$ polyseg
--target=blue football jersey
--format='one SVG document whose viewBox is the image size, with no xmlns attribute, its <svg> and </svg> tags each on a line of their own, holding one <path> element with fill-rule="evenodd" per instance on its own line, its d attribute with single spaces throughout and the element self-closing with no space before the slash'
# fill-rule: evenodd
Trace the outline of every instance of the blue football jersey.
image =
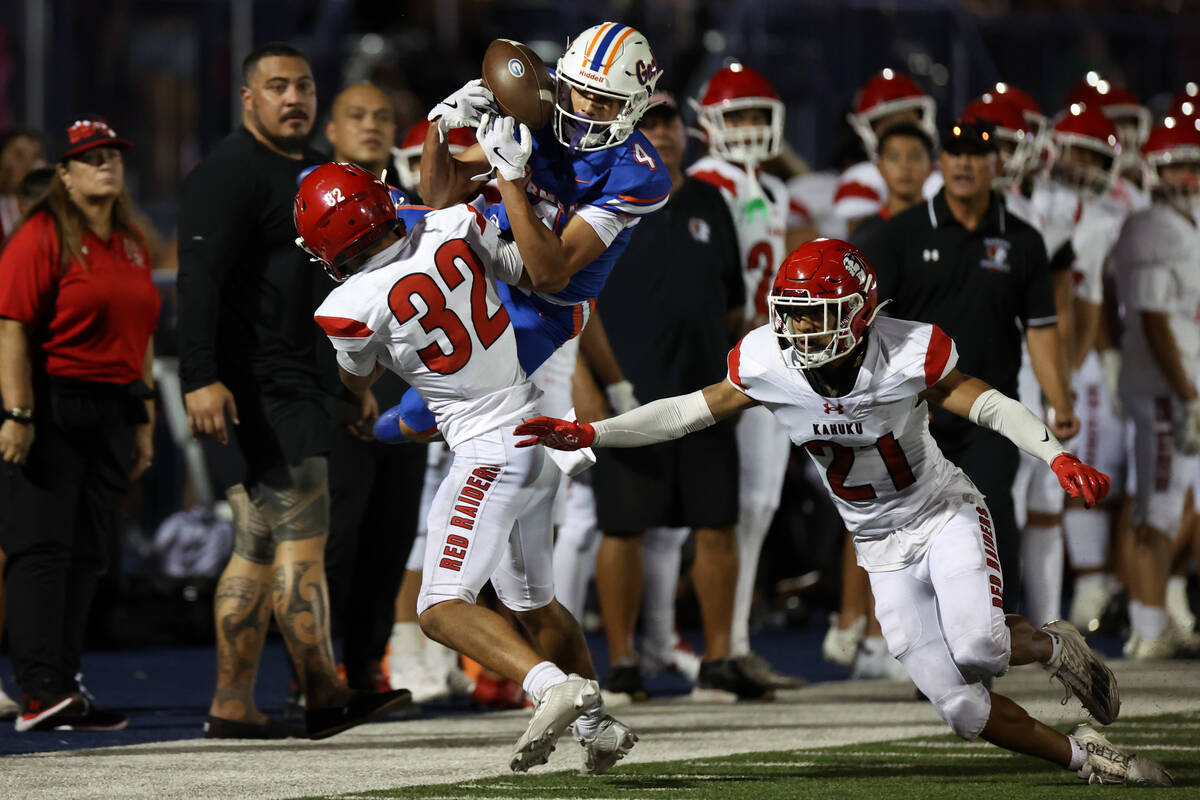
<svg viewBox="0 0 1200 800">
<path fill-rule="evenodd" d="M 533 172 L 526 190 L 538 215 L 561 234 L 571 215 L 583 206 L 593 206 L 626 218 L 638 218 L 661 208 L 666 204 L 671 188 L 671 177 L 656 150 L 640 131 L 635 131 L 620 145 L 598 151 L 569 153 L 555 137 L 552 128 L 548 127 L 534 134 L 534 150 L 529 163 Z M 632 226 L 623 229 L 600 256 L 573 276 L 564 290 L 548 296 L 561 303 L 578 303 L 593 299 L 600 293 L 617 259 L 627 244 L 632 231 Z M 500 203 L 489 208 L 485 214 L 503 229 L 510 227 L 504 205 Z"/>
</svg>

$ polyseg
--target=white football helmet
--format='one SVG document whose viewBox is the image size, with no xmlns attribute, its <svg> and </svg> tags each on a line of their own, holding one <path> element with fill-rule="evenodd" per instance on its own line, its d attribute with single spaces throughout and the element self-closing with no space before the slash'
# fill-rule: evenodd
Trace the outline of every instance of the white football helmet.
<svg viewBox="0 0 1200 800">
<path fill-rule="evenodd" d="M 645 36 L 633 28 L 616 22 L 606 22 L 587 29 L 569 44 L 556 66 L 556 101 L 553 122 L 556 139 L 566 147 L 580 151 L 596 151 L 615 146 L 625 141 L 635 128 L 646 108 L 661 73 Z M 620 101 L 623 105 L 613 120 L 598 120 L 574 112 L 571 96 L 571 88 Z"/>
</svg>

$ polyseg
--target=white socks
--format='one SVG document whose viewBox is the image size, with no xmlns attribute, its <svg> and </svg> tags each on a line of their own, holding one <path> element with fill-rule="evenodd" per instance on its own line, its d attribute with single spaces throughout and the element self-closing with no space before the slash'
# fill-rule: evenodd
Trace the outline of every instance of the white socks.
<svg viewBox="0 0 1200 800">
<path fill-rule="evenodd" d="M 736 537 L 739 561 L 732 620 L 730 655 L 736 658 L 750 653 L 749 630 L 750 616 L 761 550 L 774 516 L 775 509 L 742 508 L 736 530 Z"/>
<path fill-rule="evenodd" d="M 1184 633 L 1190 633 L 1194 630 L 1195 618 L 1190 606 L 1187 594 L 1187 577 L 1173 574 L 1168 580 L 1166 591 L 1166 606 L 1171 618 Z"/>
<path fill-rule="evenodd" d="M 1082 769 L 1087 761 L 1087 751 L 1084 745 L 1078 741 L 1075 737 L 1067 736 L 1071 746 L 1071 759 L 1066 769 L 1077 772 Z"/>
<path fill-rule="evenodd" d="M 1133 630 L 1145 641 L 1156 640 L 1165 634 L 1167 627 L 1167 614 L 1165 608 L 1149 606 L 1132 599 L 1129 604 L 1130 619 Z"/>
<path fill-rule="evenodd" d="M 561 669 L 551 662 L 543 661 L 535 665 L 526 675 L 522 683 L 524 691 L 536 701 L 546 689 L 563 682 L 567 681 L 567 676 Z"/>
<path fill-rule="evenodd" d="M 1070 508 L 1064 512 L 1062 525 L 1067 549 L 1072 567 L 1077 570 L 1087 570 L 1100 569 L 1106 565 L 1110 535 L 1110 521 L 1107 511 Z"/>
<path fill-rule="evenodd" d="M 1052 652 L 1050 657 L 1044 664 L 1054 664 L 1059 658 L 1062 651 L 1062 642 L 1061 637 L 1049 631 L 1044 631 L 1050 638 L 1052 642 Z"/>
<path fill-rule="evenodd" d="M 643 537 L 643 592 L 642 615 L 643 651 L 663 653 L 669 651 L 675 642 L 675 599 L 682 557 L 682 545 L 691 532 L 689 528 L 653 528 L 646 531 Z"/>
<path fill-rule="evenodd" d="M 1024 591 L 1025 614 L 1036 627 L 1061 617 L 1062 575 L 1064 559 L 1063 529 L 1061 525 L 1047 526 L 1027 524 L 1021 534 L 1021 580 Z"/>
</svg>

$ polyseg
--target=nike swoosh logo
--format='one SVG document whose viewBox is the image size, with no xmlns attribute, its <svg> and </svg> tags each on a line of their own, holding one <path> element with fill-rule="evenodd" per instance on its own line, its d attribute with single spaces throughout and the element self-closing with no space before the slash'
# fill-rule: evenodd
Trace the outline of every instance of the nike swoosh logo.
<svg viewBox="0 0 1200 800">
<path fill-rule="evenodd" d="M 513 166 L 513 163 L 504 156 L 501 152 L 499 147 L 493 147 L 492 150 L 493 154 L 510 166 Z"/>
<path fill-rule="evenodd" d="M 444 101 L 443 104 L 450 108 L 455 109 L 458 107 L 457 101 Z"/>
<path fill-rule="evenodd" d="M 1044 435 L 1042 440 L 1040 441 L 1044 442 L 1048 442 L 1049 440 L 1049 435 L 1048 430 L 1044 429 Z"/>
</svg>

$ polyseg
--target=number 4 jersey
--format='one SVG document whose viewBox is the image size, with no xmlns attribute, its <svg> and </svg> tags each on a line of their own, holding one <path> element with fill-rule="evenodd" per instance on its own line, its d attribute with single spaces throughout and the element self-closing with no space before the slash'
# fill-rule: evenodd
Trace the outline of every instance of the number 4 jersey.
<svg viewBox="0 0 1200 800">
<path fill-rule="evenodd" d="M 410 228 L 404 238 L 371 258 L 363 267 L 330 293 L 314 315 L 337 351 L 339 365 L 355 375 L 368 375 L 378 362 L 403 377 L 425 399 L 451 449 L 475 435 L 519 422 L 534 413 L 539 392 L 528 380 L 518 361 L 516 340 L 508 315 L 497 294 L 495 280 L 516 283 L 523 267 L 512 246 L 501 243 L 498 230 L 469 205 L 459 205 L 426 214 Z"/>
<path fill-rule="evenodd" d="M 852 390 L 840 397 L 825 397 L 813 389 L 804 373 L 785 365 L 776 336 L 768 325 L 750 331 L 728 355 L 728 381 L 770 410 L 787 429 L 792 443 L 804 447 L 814 460 L 848 530 L 853 534 L 859 564 L 869 571 L 892 571 L 920 559 L 932 538 L 956 512 L 966 496 L 980 496 L 967 477 L 944 457 L 928 430 L 928 406 L 916 396 L 950 372 L 958 360 L 953 341 L 935 325 L 879 317 L 869 330 L 864 358 Z"/>
</svg>

